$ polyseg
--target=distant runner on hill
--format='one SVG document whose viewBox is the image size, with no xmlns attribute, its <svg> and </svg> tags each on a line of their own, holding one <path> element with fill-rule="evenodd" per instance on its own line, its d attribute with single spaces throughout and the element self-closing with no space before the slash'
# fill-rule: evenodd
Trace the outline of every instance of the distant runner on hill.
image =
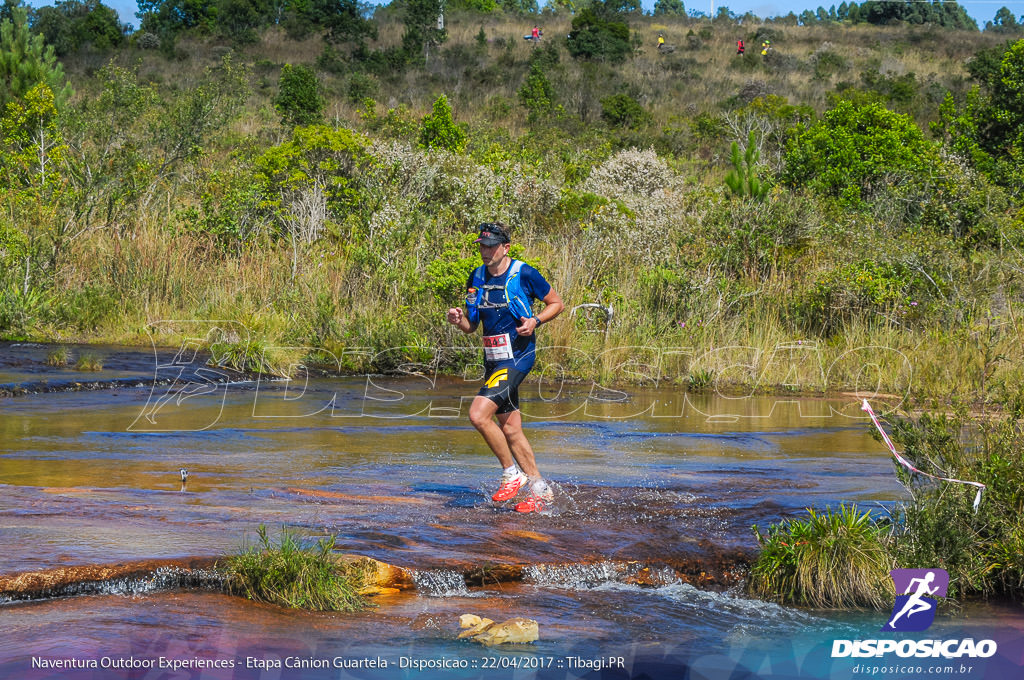
<svg viewBox="0 0 1024 680">
<path fill-rule="evenodd" d="M 482 321 L 483 329 L 485 383 L 472 403 L 469 418 L 503 466 L 500 488 L 491 497 L 496 503 L 514 499 L 529 482 L 529 496 L 515 506 L 515 511 L 525 513 L 541 511 L 553 500 L 552 490 L 542 477 L 536 464 L 533 450 L 522 429 L 518 387 L 535 363 L 536 329 L 554 318 L 565 308 L 561 298 L 536 269 L 509 256 L 510 238 L 508 227 L 498 222 L 480 224 L 477 242 L 483 264 L 472 273 L 467 282 L 466 308 L 449 308 L 446 320 L 466 334 L 474 333 Z M 532 309 L 532 302 L 542 300 L 546 306 L 536 315 Z"/>
</svg>

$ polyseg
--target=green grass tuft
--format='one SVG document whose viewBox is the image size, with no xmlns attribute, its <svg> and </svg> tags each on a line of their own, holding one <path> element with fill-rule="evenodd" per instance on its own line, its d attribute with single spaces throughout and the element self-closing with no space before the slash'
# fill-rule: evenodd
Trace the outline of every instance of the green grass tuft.
<svg viewBox="0 0 1024 680">
<path fill-rule="evenodd" d="M 312 545 L 303 545 L 298 537 L 290 531 L 284 530 L 276 542 L 269 540 L 265 526 L 259 525 L 259 543 L 243 549 L 241 553 L 229 558 L 223 568 L 228 576 L 228 591 L 255 601 L 269 603 L 281 606 L 316 611 L 358 611 L 367 607 L 369 603 L 358 592 L 365 583 L 365 568 L 358 563 L 340 562 L 332 552 L 334 537 L 323 539 Z"/>
<path fill-rule="evenodd" d="M 83 352 L 79 357 L 74 366 L 75 370 L 81 371 L 96 372 L 103 370 L 103 360 L 98 356 L 89 352 Z"/>
<path fill-rule="evenodd" d="M 48 352 L 45 362 L 47 366 L 56 367 L 63 367 L 67 366 L 70 354 L 68 349 L 65 347 L 58 347 Z"/>
<path fill-rule="evenodd" d="M 782 603 L 827 608 L 868 607 L 880 610 L 888 608 L 892 604 L 893 592 L 889 574 L 892 564 L 884 543 L 888 532 L 873 521 L 868 512 L 859 513 L 856 507 L 843 505 L 835 512 L 828 508 L 823 514 L 809 508 L 807 520 L 790 520 L 771 527 L 765 536 L 756 527 L 752 527 L 762 550 L 751 571 L 747 588 L 755 595 Z"/>
</svg>

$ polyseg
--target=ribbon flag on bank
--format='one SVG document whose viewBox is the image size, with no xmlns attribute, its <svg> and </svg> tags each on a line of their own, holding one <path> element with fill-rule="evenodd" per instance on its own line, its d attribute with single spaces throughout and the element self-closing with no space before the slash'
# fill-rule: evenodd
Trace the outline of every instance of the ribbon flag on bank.
<svg viewBox="0 0 1024 680">
<path fill-rule="evenodd" d="M 887 434 L 882 427 L 876 415 L 868 402 L 865 398 L 862 405 L 862 410 L 866 411 L 881 435 L 884 441 L 895 458 L 905 467 L 911 471 L 937 480 L 957 483 L 979 487 L 973 503 L 973 509 L 975 513 L 979 510 L 982 494 L 986 487 L 983 483 L 938 476 L 920 470 L 898 453 L 894 445 Z"/>
</svg>

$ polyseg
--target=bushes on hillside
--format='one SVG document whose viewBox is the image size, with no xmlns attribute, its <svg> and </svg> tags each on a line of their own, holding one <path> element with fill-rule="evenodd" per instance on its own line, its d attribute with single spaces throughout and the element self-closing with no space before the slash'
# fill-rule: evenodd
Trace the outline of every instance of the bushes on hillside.
<svg viewBox="0 0 1024 680">
<path fill-rule="evenodd" d="M 572 30 L 567 39 L 567 48 L 572 57 L 615 63 L 622 63 L 632 52 L 629 27 L 622 13 L 617 6 L 617 0 L 595 0 L 578 13 L 572 20 Z"/>
<path fill-rule="evenodd" d="M 871 197 L 889 183 L 925 172 L 934 162 L 935 152 L 911 118 L 891 111 L 878 103 L 858 104 L 842 99 L 818 121 L 806 128 L 799 127 L 787 148 L 783 180 L 792 186 L 805 187 L 855 203 Z"/>
<path fill-rule="evenodd" d="M 59 57 L 75 51 L 88 44 L 99 50 L 105 50 L 123 45 L 127 28 L 121 24 L 116 11 L 97 0 L 60 0 L 52 6 L 45 6 L 36 10 L 32 26 L 32 32 L 43 35 L 47 44 L 53 46 Z"/>
<path fill-rule="evenodd" d="M 322 120 L 325 101 L 321 93 L 318 79 L 312 69 L 305 65 L 293 66 L 287 63 L 282 69 L 279 84 L 279 91 L 274 100 L 274 106 L 282 117 L 282 124 L 287 126 L 312 125 Z"/>
</svg>

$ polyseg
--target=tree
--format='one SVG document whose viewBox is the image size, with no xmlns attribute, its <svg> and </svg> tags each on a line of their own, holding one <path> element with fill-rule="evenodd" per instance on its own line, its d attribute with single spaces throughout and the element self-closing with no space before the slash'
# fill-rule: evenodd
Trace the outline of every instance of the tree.
<svg viewBox="0 0 1024 680">
<path fill-rule="evenodd" d="M 447 31 L 439 26 L 439 18 L 444 14 L 444 0 L 405 0 L 405 16 L 403 21 L 405 29 L 402 38 L 402 45 L 408 61 L 419 61 L 422 54 L 422 61 L 428 61 L 430 47 L 439 45 L 447 39 Z"/>
<path fill-rule="evenodd" d="M 135 15 L 141 19 L 140 30 L 153 33 L 168 40 L 173 45 L 173 37 L 183 30 L 200 27 L 208 28 L 214 25 L 216 16 L 216 5 L 208 0 L 137 0 L 139 11 Z"/>
<path fill-rule="evenodd" d="M 367 18 L 368 6 L 356 0 L 314 0 L 312 5 L 314 18 L 326 31 L 325 40 L 336 45 L 348 45 L 351 50 L 356 50 L 367 38 L 375 40 L 378 36 L 377 24 L 371 19 Z"/>
<path fill-rule="evenodd" d="M 554 90 L 539 61 L 532 61 L 530 71 L 524 83 L 518 91 L 518 95 L 521 102 L 528 111 L 528 120 L 532 123 L 554 111 Z"/>
<path fill-rule="evenodd" d="M 3 0 L 3 2 L 0 6 L 0 23 L 13 20 L 14 13 L 14 9 L 20 7 L 25 7 L 23 4 L 23 0 Z"/>
<path fill-rule="evenodd" d="M 16 222 L 27 236 L 27 255 L 35 264 L 35 269 L 51 276 L 60 262 L 67 246 L 88 228 L 88 222 L 83 220 L 82 197 L 70 184 L 66 164 L 68 149 L 58 122 L 58 111 L 54 95 L 47 83 L 39 82 L 17 99 L 8 103 L 0 122 L 0 184 L 6 194 L 3 201 L 6 209 L 16 216 Z M 28 291 L 31 268 L 26 264 L 24 289 Z"/>
<path fill-rule="evenodd" d="M 218 0 L 216 4 L 216 10 L 214 14 L 214 22 L 218 32 L 223 37 L 231 39 L 236 45 L 252 44 L 258 41 L 257 30 L 268 22 L 270 8 L 264 0 Z"/>
<path fill-rule="evenodd" d="M 121 24 L 115 10 L 103 4 L 98 0 L 63 0 L 57 2 L 52 6 L 45 6 L 37 9 L 32 24 L 33 32 L 44 36 L 46 43 L 53 46 L 57 55 L 62 56 L 78 50 L 85 44 L 91 44 L 94 48 L 103 50 L 120 46 L 125 40 L 126 27 Z"/>
<path fill-rule="evenodd" d="M 211 132 L 220 128 L 237 115 L 241 104 L 249 92 L 247 78 L 244 67 L 237 66 L 228 53 L 217 67 L 207 68 L 198 83 L 193 87 L 183 90 L 164 103 L 164 108 L 150 133 L 158 148 L 154 177 L 154 186 L 179 164 L 199 157 L 204 151 L 203 145 Z"/>
<path fill-rule="evenodd" d="M 421 123 L 419 143 L 425 149 L 442 148 L 455 153 L 461 153 L 465 148 L 467 141 L 466 133 L 454 122 L 451 108 L 445 95 L 440 95 L 433 104 L 432 113 L 424 117 Z"/>
<path fill-rule="evenodd" d="M 286 64 L 282 69 L 279 81 L 279 92 L 274 101 L 275 109 L 282 115 L 282 124 L 289 126 L 310 125 L 322 121 L 325 102 L 320 90 L 320 85 L 312 69 L 305 65 L 293 66 Z"/>
<path fill-rule="evenodd" d="M 745 151 L 741 153 L 738 143 L 734 141 L 731 146 L 731 161 L 733 168 L 726 176 L 725 183 L 735 196 L 748 197 L 760 200 L 767 194 L 768 187 L 757 178 L 757 164 L 760 158 L 760 153 L 757 147 L 755 132 L 750 130 Z"/>
<path fill-rule="evenodd" d="M 1012 12 L 1005 6 L 999 9 L 996 13 L 992 23 L 996 30 L 1000 32 L 1013 33 L 1021 32 L 1022 27 Z"/>
<path fill-rule="evenodd" d="M 57 60 L 52 46 L 46 46 L 41 35 L 31 35 L 27 22 L 27 10 L 17 6 L 13 11 L 13 19 L 0 23 L 0 115 L 10 101 L 19 99 L 39 83 L 46 84 L 53 94 L 56 108 L 60 110 L 72 94 L 71 85 L 66 82 L 62 65 Z"/>
<path fill-rule="evenodd" d="M 621 0 L 595 0 L 572 19 L 572 30 L 567 39 L 567 49 L 573 57 L 616 63 L 622 63 L 632 52 L 629 29 Z"/>
<path fill-rule="evenodd" d="M 498 4 L 504 11 L 508 13 L 521 15 L 526 14 L 535 14 L 539 12 L 539 6 L 537 0 L 498 0 Z"/>
<path fill-rule="evenodd" d="M 975 167 L 984 172 L 996 182 L 1019 192 L 1024 185 L 1024 80 L 1024 38 L 1012 44 L 980 51 L 967 66 L 973 78 L 980 82 L 980 87 L 972 88 L 963 105 L 958 109 L 950 95 L 940 109 L 940 119 L 932 126 L 935 133 L 943 139 L 945 144 L 960 155 L 971 159 Z"/>
<path fill-rule="evenodd" d="M 656 0 L 653 9 L 654 16 L 671 16 L 686 17 L 686 10 L 682 0 Z"/>
</svg>

